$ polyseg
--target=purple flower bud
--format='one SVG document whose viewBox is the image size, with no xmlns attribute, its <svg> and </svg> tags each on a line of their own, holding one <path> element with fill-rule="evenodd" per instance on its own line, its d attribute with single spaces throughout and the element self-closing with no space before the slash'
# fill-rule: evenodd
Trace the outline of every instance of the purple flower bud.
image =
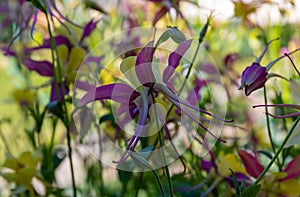
<svg viewBox="0 0 300 197">
<path fill-rule="evenodd" d="M 84 39 L 84 38 L 88 37 L 96 27 L 96 26 L 99 21 L 100 20 L 94 21 L 94 19 L 93 19 L 87 23 L 84 27 L 83 29 L 83 33 L 80 41 L 81 43 Z"/>
<path fill-rule="evenodd" d="M 254 91 L 263 87 L 265 84 L 267 80 L 267 73 L 268 75 L 266 68 L 261 66 L 259 63 L 253 62 L 251 66 L 249 66 L 243 71 L 242 76 L 241 85 L 239 89 L 239 90 L 243 90 L 241 89 L 245 88 L 245 94 L 248 96 Z"/>
</svg>

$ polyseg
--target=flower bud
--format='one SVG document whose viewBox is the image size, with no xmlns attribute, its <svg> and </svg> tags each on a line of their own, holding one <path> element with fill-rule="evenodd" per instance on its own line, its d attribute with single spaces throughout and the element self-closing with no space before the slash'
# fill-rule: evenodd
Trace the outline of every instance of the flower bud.
<svg viewBox="0 0 300 197">
<path fill-rule="evenodd" d="M 242 76 L 241 85 L 239 89 L 241 90 L 241 89 L 245 88 L 245 94 L 248 96 L 254 91 L 261 88 L 265 85 L 265 83 L 267 80 L 267 73 L 268 75 L 266 68 L 261 66 L 259 63 L 255 63 L 255 62 L 250 66 L 249 66 L 243 71 Z"/>
</svg>

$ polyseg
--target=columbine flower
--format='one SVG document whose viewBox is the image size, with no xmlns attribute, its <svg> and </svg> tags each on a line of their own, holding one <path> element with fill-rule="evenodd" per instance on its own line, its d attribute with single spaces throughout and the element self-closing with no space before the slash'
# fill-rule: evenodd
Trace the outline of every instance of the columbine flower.
<svg viewBox="0 0 300 197">
<path fill-rule="evenodd" d="M 268 78 L 268 72 L 275 63 L 276 63 L 287 55 L 293 54 L 295 52 L 299 50 L 298 48 L 294 51 L 287 54 L 283 55 L 276 59 L 272 61 L 265 67 L 261 66 L 260 62 L 265 54 L 269 46 L 273 41 L 278 40 L 278 38 L 272 40 L 268 42 L 261 55 L 257 58 L 255 62 L 253 62 L 251 66 L 249 66 L 244 70 L 242 74 L 241 85 L 239 89 L 240 90 L 244 89 L 245 87 L 245 92 L 246 96 L 248 96 L 254 91 L 263 87 L 264 87 L 265 84 Z"/>
<path fill-rule="evenodd" d="M 190 28 L 190 27 L 189 23 L 180 10 L 179 6 L 180 0 L 145 0 L 148 1 L 159 4 L 162 6 L 155 14 L 154 18 L 152 22 L 152 25 L 154 25 L 164 16 L 169 12 L 170 12 L 171 8 L 174 8 L 179 16 L 183 19 L 187 26 Z M 189 1 L 187 1 L 190 3 L 193 3 Z M 195 5 L 194 2 L 193 4 Z"/>
<path fill-rule="evenodd" d="M 192 40 L 186 40 L 179 44 L 176 50 L 169 55 L 168 65 L 163 72 L 163 76 L 160 76 L 158 70 L 156 70 L 153 62 L 152 62 L 155 49 L 153 45 L 153 41 L 149 42 L 138 54 L 136 58 L 131 56 L 123 61 L 133 62 L 134 66 L 131 70 L 125 68 L 127 63 L 121 63 L 121 69 L 125 76 L 132 84 L 134 88 L 125 83 L 114 83 L 100 86 L 87 92 L 80 100 L 79 105 L 82 106 L 94 101 L 107 99 L 112 100 L 121 104 L 117 111 L 117 116 L 125 113 L 125 117 L 133 117 L 138 116 L 138 120 L 137 127 L 133 136 L 127 146 L 125 152 L 119 161 L 119 164 L 130 156 L 131 152 L 135 149 L 143 132 L 148 132 L 144 125 L 146 124 L 149 111 L 149 104 L 154 103 L 148 96 L 152 95 L 156 96 L 160 93 L 164 95 L 174 106 L 182 111 L 186 115 L 199 125 L 201 128 L 217 138 L 214 134 L 205 127 L 202 123 L 197 120 L 189 110 L 194 110 L 223 121 L 224 120 L 204 110 L 200 109 L 181 99 L 177 96 L 170 85 L 169 80 L 180 63 L 181 59 L 192 43 Z M 159 115 L 159 118 L 167 133 L 168 131 L 165 126 L 165 119 Z"/>
<path fill-rule="evenodd" d="M 299 196 L 300 194 L 299 190 L 300 182 L 296 179 L 300 174 L 299 166 L 300 162 L 300 156 L 297 156 L 290 161 L 282 172 L 274 172 L 264 177 L 261 190 L 261 193 L 267 195 L 276 194 L 279 196 Z M 257 178 L 264 169 L 263 165 L 259 162 L 257 158 L 251 154 L 243 150 L 239 150 L 238 153 L 245 167 L 248 174 L 255 178 Z"/>
<path fill-rule="evenodd" d="M 241 89 L 245 88 L 245 94 L 248 96 L 254 91 L 263 87 L 265 84 L 267 80 L 267 72 L 266 67 L 262 67 L 259 63 L 254 62 L 251 66 L 247 67 L 243 72 L 242 74 L 242 78 L 241 85 L 239 89 Z"/>
<path fill-rule="evenodd" d="M 79 67 L 83 61 L 88 51 L 87 47 L 83 45 L 83 41 L 88 37 L 95 28 L 98 21 L 93 21 L 93 19 L 88 23 L 86 24 L 83 30 L 82 35 L 77 46 L 73 45 L 78 41 L 73 42 L 66 37 L 62 35 L 56 35 L 53 39 L 57 48 L 58 53 L 62 71 L 63 79 L 62 83 L 58 83 L 56 88 L 56 84 L 54 80 L 56 73 L 54 68 L 53 63 L 47 60 L 36 60 L 30 57 L 32 53 L 36 52 L 41 49 L 51 49 L 51 45 L 50 38 L 43 41 L 43 45 L 35 47 L 27 48 L 23 51 L 25 52 L 24 57 L 17 57 L 17 54 L 11 50 L 7 51 L 7 55 L 14 56 L 20 59 L 23 65 L 29 69 L 29 70 L 37 72 L 41 76 L 49 77 L 51 86 L 50 102 L 57 100 L 57 99 L 62 100 L 63 96 L 69 94 L 69 85 L 73 83 Z M 89 56 L 84 63 L 90 63 L 92 62 L 98 64 L 100 63 L 103 57 L 101 56 L 97 57 Z"/>
</svg>

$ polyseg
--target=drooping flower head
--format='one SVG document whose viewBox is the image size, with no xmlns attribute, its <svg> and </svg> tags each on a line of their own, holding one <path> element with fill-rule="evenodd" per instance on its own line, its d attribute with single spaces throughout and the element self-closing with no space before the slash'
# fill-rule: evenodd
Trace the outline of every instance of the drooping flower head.
<svg viewBox="0 0 300 197">
<path fill-rule="evenodd" d="M 274 41 L 279 40 L 278 38 L 270 41 L 267 44 L 261 55 L 256 59 L 256 61 L 251 64 L 251 66 L 246 67 L 242 74 L 241 83 L 239 90 L 245 89 L 245 93 L 247 97 L 248 96 L 254 91 L 259 89 L 263 87 L 267 81 L 268 77 L 268 72 L 274 64 L 278 62 L 281 59 L 285 57 L 285 55 L 283 55 L 276 59 L 272 61 L 265 67 L 261 66 L 260 62 L 264 56 L 270 44 Z M 296 49 L 295 51 L 288 53 L 288 55 L 292 54 L 300 49 Z"/>
</svg>

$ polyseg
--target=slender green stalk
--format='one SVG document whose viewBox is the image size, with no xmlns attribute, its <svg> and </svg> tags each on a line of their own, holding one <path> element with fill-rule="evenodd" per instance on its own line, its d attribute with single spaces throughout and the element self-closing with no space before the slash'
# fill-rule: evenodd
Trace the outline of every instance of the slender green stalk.
<svg viewBox="0 0 300 197">
<path fill-rule="evenodd" d="M 56 56 L 57 63 L 57 67 L 53 66 L 54 71 L 55 90 L 57 99 L 60 100 L 58 87 L 58 83 L 61 83 L 62 95 L 64 95 L 65 91 L 64 86 L 62 80 L 62 74 L 60 62 L 58 53 L 52 32 L 51 31 L 50 21 L 49 20 L 47 12 L 46 14 L 48 32 L 50 36 L 51 53 L 52 53 L 53 64 L 54 66 L 55 60 L 55 56 Z M 65 102 L 64 96 L 62 96 L 63 112 L 63 121 L 65 125 L 67 132 L 67 136 L 68 156 L 70 164 L 72 182 L 73 196 L 76 197 L 77 195 L 76 187 L 75 182 L 74 170 L 72 156 L 71 138 L 70 131 L 68 113 L 66 105 L 66 100 Z M 57 68 L 58 74 L 58 78 L 56 75 L 55 68 Z M 53 21 L 52 22 L 54 25 Z"/>
<path fill-rule="evenodd" d="M 103 167 L 101 160 L 102 154 L 102 140 L 101 133 L 99 127 L 99 125 L 95 125 L 97 129 L 97 133 L 99 138 L 98 142 L 99 144 L 99 157 L 98 164 L 100 172 L 99 171 L 100 187 L 100 196 L 104 196 L 104 190 L 103 177 L 102 173 Z"/>
<path fill-rule="evenodd" d="M 268 114 L 269 114 L 267 104 L 267 93 L 266 86 L 264 86 L 264 96 L 265 108 L 266 114 L 265 112 L 267 125 L 268 134 L 272 149 L 275 155 L 276 151 L 276 150 L 274 142 L 272 136 L 271 128 L 270 126 L 270 122 Z M 277 161 L 279 169 L 280 172 L 282 169 L 282 167 L 279 159 L 277 156 Z"/>
<path fill-rule="evenodd" d="M 136 188 L 135 197 L 138 197 L 138 195 L 141 183 L 142 183 L 143 177 L 144 172 L 141 172 L 139 177 L 138 180 Z"/>
<path fill-rule="evenodd" d="M 288 141 L 290 137 L 294 131 L 296 127 L 300 120 L 300 115 L 294 122 L 292 126 L 288 132 L 281 145 L 274 156 L 273 157 L 272 159 L 259 176 L 254 183 L 256 185 L 257 185 L 268 171 L 271 167 L 275 161 L 278 157 L 281 152 Z"/>
<path fill-rule="evenodd" d="M 2 130 L 1 126 L 2 126 L 0 121 L 0 137 L 2 140 L 7 153 L 10 155 L 8 156 L 13 156 L 8 145 L 8 143 L 6 139 L 6 138 L 2 132 Z"/>
<path fill-rule="evenodd" d="M 54 140 L 56 131 L 57 119 L 56 118 L 51 121 L 53 121 L 52 126 L 52 132 L 50 144 L 50 149 L 51 151 L 54 145 Z"/>
<path fill-rule="evenodd" d="M 158 175 L 155 170 L 151 170 L 155 177 L 160 189 L 162 196 L 165 197 L 164 188 L 163 190 L 162 184 Z"/>
<path fill-rule="evenodd" d="M 173 192 L 173 188 L 171 179 L 167 163 L 166 164 L 166 160 L 165 155 L 163 150 L 161 150 L 162 156 L 164 167 L 164 171 L 167 178 L 168 185 L 170 192 L 170 196 L 172 197 L 174 196 Z M 158 131 L 158 137 L 161 149 L 164 145 L 162 134 L 162 129 L 157 128 L 157 129 Z M 156 107 L 154 107 L 155 113 L 155 118 L 157 127 L 160 125 L 158 118 L 159 115 L 157 111 Z M 155 98 L 152 91 L 150 92 L 152 99 L 154 105 L 155 103 Z"/>
</svg>

